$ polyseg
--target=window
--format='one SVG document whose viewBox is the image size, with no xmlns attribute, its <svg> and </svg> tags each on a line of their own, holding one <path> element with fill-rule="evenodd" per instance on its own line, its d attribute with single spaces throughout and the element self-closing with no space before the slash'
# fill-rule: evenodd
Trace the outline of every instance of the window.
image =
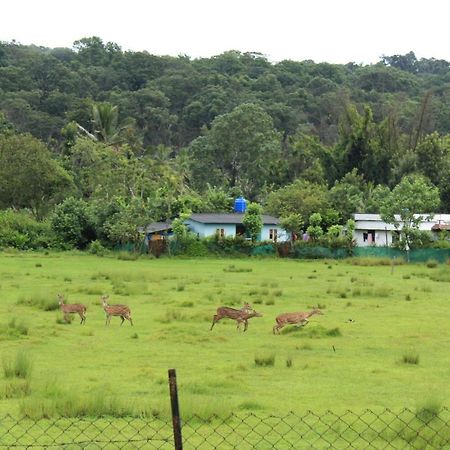
<svg viewBox="0 0 450 450">
<path fill-rule="evenodd" d="M 269 240 L 272 240 L 273 242 L 277 242 L 277 229 L 269 229 Z"/>
<path fill-rule="evenodd" d="M 219 238 L 223 239 L 225 235 L 224 229 L 223 228 L 220 228 L 216 229 L 216 236 Z"/>
<path fill-rule="evenodd" d="M 365 232 L 363 232 L 363 241 L 368 243 L 369 244 L 374 244 L 375 242 L 375 230 L 369 230 Z"/>
</svg>

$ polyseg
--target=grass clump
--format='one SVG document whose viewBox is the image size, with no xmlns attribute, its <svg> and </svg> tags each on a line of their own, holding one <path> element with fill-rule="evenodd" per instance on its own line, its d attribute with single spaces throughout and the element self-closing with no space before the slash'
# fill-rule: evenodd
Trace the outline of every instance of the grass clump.
<svg viewBox="0 0 450 450">
<path fill-rule="evenodd" d="M 182 307 L 189 308 L 194 307 L 194 303 L 191 301 L 186 301 L 182 302 L 180 306 Z"/>
<path fill-rule="evenodd" d="M 409 352 L 405 352 L 402 356 L 401 361 L 403 364 L 418 365 L 420 360 L 419 354 L 416 353 L 411 351 L 407 351 Z"/>
<path fill-rule="evenodd" d="M 6 382 L 0 386 L 0 399 L 4 399 L 21 398 L 30 395 L 31 389 L 29 380 L 25 379 L 26 380 L 20 379 L 13 379 Z"/>
<path fill-rule="evenodd" d="M 251 268 L 237 267 L 234 265 L 230 265 L 222 270 L 225 272 L 244 273 L 251 272 L 254 270 Z"/>
<path fill-rule="evenodd" d="M 14 359 L 8 358 L 3 358 L 2 363 L 3 372 L 5 378 L 18 378 L 27 379 L 31 376 L 32 366 L 32 362 L 29 356 L 24 351 L 19 351 L 16 355 Z"/>
<path fill-rule="evenodd" d="M 429 268 L 436 268 L 438 265 L 439 264 L 437 260 L 433 259 L 429 259 L 426 263 L 426 266 Z"/>
<path fill-rule="evenodd" d="M 442 407 L 441 403 L 436 399 L 429 399 L 418 407 L 415 414 L 416 418 L 421 422 L 425 424 L 428 424 L 435 419 L 438 418 Z"/>
<path fill-rule="evenodd" d="M 434 272 L 428 277 L 432 280 L 438 282 L 450 282 L 450 269 L 446 267 L 442 267 L 441 269 L 436 272 Z"/>
<path fill-rule="evenodd" d="M 347 260 L 351 265 L 362 266 L 378 266 L 401 265 L 405 264 L 404 259 L 400 258 L 393 259 L 387 258 L 382 258 L 360 257 L 354 257 Z"/>
<path fill-rule="evenodd" d="M 35 307 L 44 311 L 54 311 L 59 309 L 59 304 L 56 298 L 56 295 L 50 294 L 41 293 L 38 293 L 27 296 L 20 297 L 17 303 L 19 305 L 24 305 L 28 306 Z"/>
<path fill-rule="evenodd" d="M 274 352 L 269 354 L 258 354 L 254 356 L 255 365 L 261 367 L 265 367 L 274 366 L 275 364 L 275 360 L 276 356 Z"/>
<path fill-rule="evenodd" d="M 0 329 L 1 333 L 11 338 L 18 338 L 23 336 L 27 336 L 29 332 L 29 327 L 21 320 L 19 320 L 13 316 L 7 324 Z"/>
<path fill-rule="evenodd" d="M 136 261 L 140 257 L 139 253 L 134 252 L 120 251 L 119 253 L 118 251 L 117 258 L 118 260 L 129 261 Z"/>
<path fill-rule="evenodd" d="M 184 321 L 186 318 L 184 314 L 176 310 L 167 310 L 164 315 L 159 317 L 157 320 L 161 323 L 166 324 L 173 322 L 175 322 Z"/>
</svg>

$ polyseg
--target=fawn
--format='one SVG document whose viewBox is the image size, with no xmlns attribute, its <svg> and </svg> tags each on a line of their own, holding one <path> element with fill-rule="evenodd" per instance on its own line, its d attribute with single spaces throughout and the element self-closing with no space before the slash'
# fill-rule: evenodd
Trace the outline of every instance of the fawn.
<svg viewBox="0 0 450 450">
<path fill-rule="evenodd" d="M 81 320 L 80 324 L 84 324 L 86 319 L 86 318 L 85 314 L 87 309 L 85 305 L 81 304 L 64 304 L 64 296 L 60 294 L 57 295 L 58 298 L 60 309 L 63 312 L 65 321 L 68 322 L 68 315 L 71 314 L 78 313 L 81 319 Z"/>
<path fill-rule="evenodd" d="M 115 305 L 108 305 L 107 301 L 109 298 L 109 296 L 105 295 L 101 297 L 104 310 L 106 314 L 106 321 L 105 326 L 109 324 L 112 316 L 120 316 L 122 320 L 120 325 L 122 325 L 125 319 L 129 320 L 131 325 L 133 326 L 133 321 L 132 321 L 130 308 L 128 306 L 119 304 Z"/>
<path fill-rule="evenodd" d="M 219 307 L 214 315 L 212 324 L 210 330 L 212 330 L 214 326 L 217 322 L 223 318 L 229 318 L 237 321 L 237 330 L 239 330 L 242 323 L 244 323 L 244 331 L 246 331 L 248 327 L 248 319 L 255 317 L 262 317 L 262 314 L 258 313 L 252 309 L 251 305 L 245 302 L 244 307 L 238 310 L 233 308 L 227 307 Z"/>
<path fill-rule="evenodd" d="M 279 333 L 281 328 L 288 324 L 296 324 L 300 326 L 305 326 L 308 322 L 308 318 L 315 314 L 322 315 L 324 314 L 320 309 L 316 308 L 309 312 L 303 312 L 285 313 L 280 315 L 276 317 L 277 324 L 273 328 L 273 333 Z"/>
</svg>

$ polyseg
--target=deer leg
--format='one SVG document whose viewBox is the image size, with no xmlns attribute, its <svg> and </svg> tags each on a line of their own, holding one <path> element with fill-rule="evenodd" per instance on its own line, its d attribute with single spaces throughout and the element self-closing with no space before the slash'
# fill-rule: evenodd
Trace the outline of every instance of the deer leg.
<svg viewBox="0 0 450 450">
<path fill-rule="evenodd" d="M 129 319 L 131 326 L 134 326 L 133 323 L 131 316 L 129 316 Z"/>
<path fill-rule="evenodd" d="M 217 315 L 214 315 L 212 324 L 210 330 L 211 331 L 216 323 L 217 322 L 221 319 L 217 318 Z"/>
<path fill-rule="evenodd" d="M 122 326 L 125 319 L 124 316 L 121 316 L 121 320 L 122 318 L 121 323 L 120 325 Z"/>
<path fill-rule="evenodd" d="M 69 318 L 67 313 L 64 314 L 64 319 L 66 323 L 69 323 Z"/>
<path fill-rule="evenodd" d="M 107 315 L 106 318 L 105 326 L 109 325 L 110 316 Z"/>
<path fill-rule="evenodd" d="M 247 330 L 248 326 L 248 320 L 245 320 L 244 323 L 244 332 Z"/>
</svg>

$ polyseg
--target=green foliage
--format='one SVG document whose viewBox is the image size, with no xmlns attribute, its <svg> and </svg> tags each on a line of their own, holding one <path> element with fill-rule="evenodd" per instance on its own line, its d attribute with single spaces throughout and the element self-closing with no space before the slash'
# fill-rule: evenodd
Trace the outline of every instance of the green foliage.
<svg viewBox="0 0 450 450">
<path fill-rule="evenodd" d="M 59 205 L 55 207 L 51 220 L 51 228 L 62 245 L 67 245 L 68 248 L 74 247 L 81 248 L 85 248 L 91 240 L 95 239 L 95 232 L 93 228 L 92 220 L 89 214 L 87 202 L 71 197 L 65 200 Z"/>
<path fill-rule="evenodd" d="M 26 379 L 30 378 L 33 364 L 29 355 L 23 351 L 18 351 L 14 358 L 10 358 L 4 357 L 2 360 L 3 373 L 5 378 L 19 378 Z"/>
<path fill-rule="evenodd" d="M 253 242 L 257 240 L 257 238 L 260 233 L 263 226 L 262 213 L 262 208 L 259 204 L 250 202 L 247 206 L 242 222 L 250 236 Z"/>
<path fill-rule="evenodd" d="M 402 238 L 398 244 L 407 249 L 422 246 L 425 235 L 418 230 L 419 223 L 428 216 L 426 214 L 432 213 L 437 210 L 439 203 L 439 193 L 438 189 L 422 176 L 406 176 L 402 180 L 392 191 L 381 210 L 382 219 L 388 223 L 392 223 L 401 234 Z"/>
<path fill-rule="evenodd" d="M 10 247 L 22 250 L 47 248 L 55 246 L 55 238 L 52 232 L 48 221 L 41 222 L 36 220 L 31 214 L 26 211 L 16 211 L 8 209 L 0 212 L 0 248 L 6 248 Z"/>
<path fill-rule="evenodd" d="M 320 214 L 321 213 L 315 213 L 310 216 L 309 220 L 310 226 L 308 226 L 307 230 L 306 230 L 308 234 L 312 241 L 316 241 L 323 235 L 323 231 L 321 226 L 322 218 Z"/>
<path fill-rule="evenodd" d="M 62 199 L 73 189 L 73 182 L 71 177 L 58 162 L 54 160 L 45 145 L 30 135 L 0 135 L 0 208 L 30 208 L 36 216 L 42 218 L 52 205 Z"/>
<path fill-rule="evenodd" d="M 98 256 L 103 256 L 106 254 L 107 250 L 101 243 L 99 240 L 94 240 L 89 244 L 88 251 L 89 253 L 94 254 Z"/>
</svg>

